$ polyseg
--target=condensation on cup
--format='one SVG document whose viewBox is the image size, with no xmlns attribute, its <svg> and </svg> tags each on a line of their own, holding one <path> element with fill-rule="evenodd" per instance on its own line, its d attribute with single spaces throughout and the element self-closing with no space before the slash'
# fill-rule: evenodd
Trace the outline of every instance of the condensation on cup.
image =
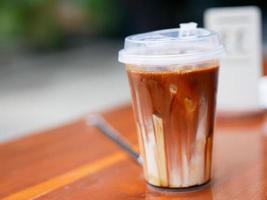
<svg viewBox="0 0 267 200">
<path fill-rule="evenodd" d="M 131 90 L 133 108 L 138 132 L 138 137 L 140 150 L 143 162 L 143 167 L 145 178 L 149 184 L 160 187 L 169 188 L 185 188 L 202 185 L 210 181 L 211 175 L 211 165 L 214 122 L 216 102 L 217 83 L 219 66 L 219 58 L 224 50 L 217 33 L 202 28 L 198 28 L 196 23 L 188 23 L 180 24 L 180 28 L 169 29 L 134 35 L 126 37 L 124 49 L 119 52 L 119 61 L 125 63 Z"/>
</svg>

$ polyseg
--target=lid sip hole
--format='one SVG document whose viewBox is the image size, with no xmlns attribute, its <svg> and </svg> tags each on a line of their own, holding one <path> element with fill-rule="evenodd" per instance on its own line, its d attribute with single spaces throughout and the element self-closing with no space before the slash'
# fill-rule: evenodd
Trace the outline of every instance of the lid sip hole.
<svg viewBox="0 0 267 200">
<path fill-rule="evenodd" d="M 188 22 L 190 23 L 181 23 L 179 24 L 180 28 L 180 38 L 189 38 L 196 37 L 197 35 L 197 23 L 193 22 Z"/>
</svg>

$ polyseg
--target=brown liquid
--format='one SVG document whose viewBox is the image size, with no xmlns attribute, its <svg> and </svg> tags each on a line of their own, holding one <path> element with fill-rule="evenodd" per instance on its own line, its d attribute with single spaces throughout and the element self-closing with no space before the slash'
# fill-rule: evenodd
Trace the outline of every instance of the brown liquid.
<svg viewBox="0 0 267 200">
<path fill-rule="evenodd" d="M 212 143 L 215 107 L 217 84 L 218 64 L 215 60 L 202 66 L 194 66 L 175 68 L 175 67 L 154 71 L 149 68 L 143 68 L 131 65 L 127 65 L 128 78 L 130 83 L 134 109 L 138 130 L 139 143 L 144 163 L 144 171 L 146 179 L 150 184 L 163 187 L 180 188 L 202 184 L 210 180 L 211 159 Z"/>
</svg>

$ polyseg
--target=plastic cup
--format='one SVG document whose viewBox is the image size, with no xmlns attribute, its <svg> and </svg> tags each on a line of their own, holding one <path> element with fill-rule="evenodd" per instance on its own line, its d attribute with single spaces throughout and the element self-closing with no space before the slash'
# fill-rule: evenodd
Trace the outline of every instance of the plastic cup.
<svg viewBox="0 0 267 200">
<path fill-rule="evenodd" d="M 216 33 L 202 28 L 197 28 L 197 23 L 187 23 L 185 24 L 180 24 L 180 28 L 163 30 L 130 36 L 125 39 L 125 44 L 124 49 L 119 52 L 119 61 L 125 63 L 131 90 L 133 108 L 138 132 L 138 136 L 140 151 L 142 157 L 144 174 L 146 180 L 151 185 L 163 188 L 185 188 L 202 185 L 210 181 L 211 175 L 211 167 L 214 121 L 216 102 L 217 83 L 219 64 L 219 57 L 223 51 L 223 47 Z"/>
</svg>

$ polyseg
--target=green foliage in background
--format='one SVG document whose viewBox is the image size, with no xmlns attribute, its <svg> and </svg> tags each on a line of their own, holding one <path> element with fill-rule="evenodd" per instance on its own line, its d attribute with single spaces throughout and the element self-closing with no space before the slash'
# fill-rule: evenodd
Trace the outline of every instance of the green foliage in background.
<svg viewBox="0 0 267 200">
<path fill-rule="evenodd" d="M 0 48 L 3 48 L 13 46 L 24 46 L 32 48 L 62 48 L 66 43 L 67 39 L 72 35 L 71 31 L 64 26 L 64 24 L 69 23 L 68 13 L 65 13 L 65 19 L 59 18 L 61 7 L 68 5 L 71 14 L 71 9 L 76 10 L 77 13 L 81 12 L 84 16 L 83 20 L 80 25 L 82 29 L 86 31 L 81 34 L 92 35 L 111 35 L 115 33 L 118 28 L 119 22 L 119 11 L 115 1 L 105 0 L 50 0 L 0 0 Z M 76 36 L 80 33 L 75 32 Z"/>
<path fill-rule="evenodd" d="M 89 15 L 90 20 L 91 24 L 88 24 L 90 28 L 90 25 L 97 28 L 99 30 L 106 35 L 117 33 L 115 32 L 118 31 L 120 23 L 120 19 L 121 15 L 120 14 L 121 10 L 119 9 L 119 5 L 117 1 L 113 0 L 76 0 L 75 3 L 80 7 L 86 10 L 86 11 Z"/>
</svg>

